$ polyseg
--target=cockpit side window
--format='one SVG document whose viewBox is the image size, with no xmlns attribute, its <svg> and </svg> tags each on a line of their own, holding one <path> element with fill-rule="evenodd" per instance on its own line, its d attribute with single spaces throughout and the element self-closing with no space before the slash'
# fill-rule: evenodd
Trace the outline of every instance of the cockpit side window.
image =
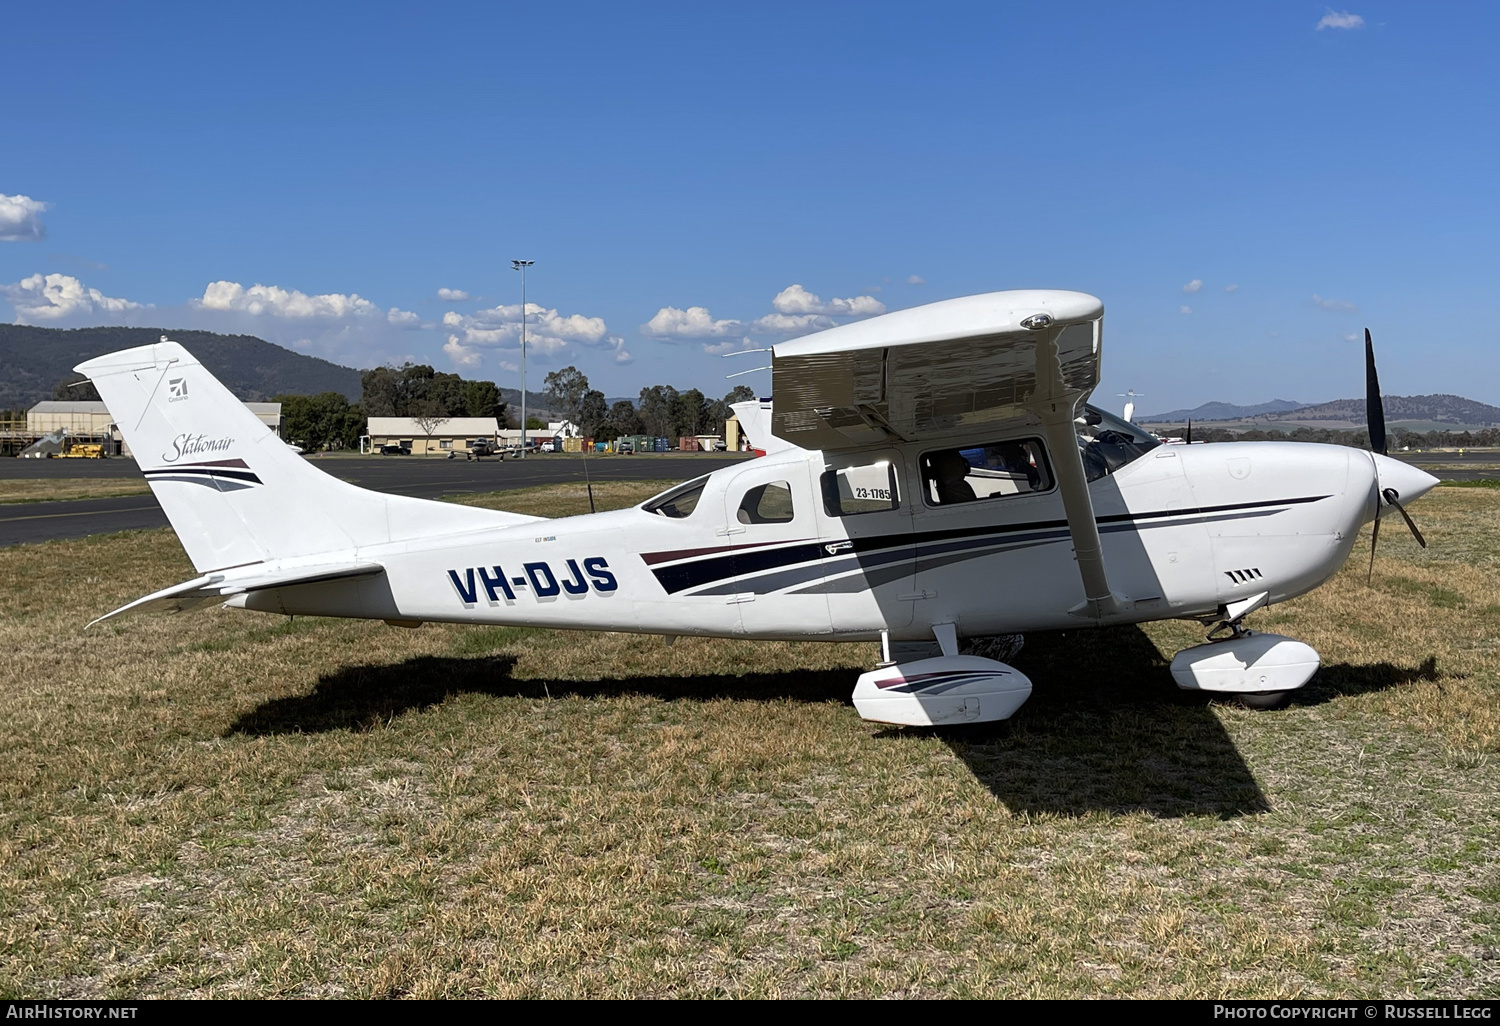
<svg viewBox="0 0 1500 1026">
<path fill-rule="evenodd" d="M 744 496 L 737 511 L 737 519 L 739 523 L 748 525 L 790 523 L 794 517 L 791 488 L 787 481 L 777 481 L 752 487 Z"/>
<path fill-rule="evenodd" d="M 939 506 L 1046 491 L 1052 488 L 1053 482 L 1042 444 L 1038 439 L 1017 439 L 966 448 L 945 450 L 924 454 L 921 463 L 924 488 L 929 504 Z"/>
<path fill-rule="evenodd" d="M 1087 479 L 1093 481 L 1113 473 L 1161 444 L 1158 439 L 1136 426 L 1087 404 L 1076 426 L 1079 444 Z"/>
<path fill-rule="evenodd" d="M 675 519 L 682 519 L 688 517 L 696 510 L 708 480 L 706 476 L 679 485 L 644 503 L 641 508 L 647 512 Z"/>
</svg>

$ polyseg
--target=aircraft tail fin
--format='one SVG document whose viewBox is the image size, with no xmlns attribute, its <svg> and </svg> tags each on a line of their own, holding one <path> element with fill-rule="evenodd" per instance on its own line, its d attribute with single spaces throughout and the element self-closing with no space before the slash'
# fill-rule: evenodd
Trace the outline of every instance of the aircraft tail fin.
<svg viewBox="0 0 1500 1026">
<path fill-rule="evenodd" d="M 363 547 L 446 532 L 502 527 L 539 518 L 367 491 L 326 474 L 298 455 L 240 402 L 182 346 L 163 337 L 160 343 L 100 356 L 74 368 L 93 381 L 195 567 L 202 573 L 250 564 L 336 552 L 356 553 Z"/>
<path fill-rule="evenodd" d="M 772 401 L 757 399 L 730 405 L 751 445 L 762 454 L 770 454 L 797 447 L 772 433 Z"/>
</svg>

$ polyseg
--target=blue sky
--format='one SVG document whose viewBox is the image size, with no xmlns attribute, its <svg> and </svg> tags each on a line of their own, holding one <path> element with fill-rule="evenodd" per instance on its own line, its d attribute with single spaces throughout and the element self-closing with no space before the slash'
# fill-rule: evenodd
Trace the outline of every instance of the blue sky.
<svg viewBox="0 0 1500 1026">
<path fill-rule="evenodd" d="M 245 332 L 359 367 L 410 357 L 514 386 L 521 283 L 509 258 L 535 258 L 526 298 L 535 305 L 528 380 L 573 362 L 611 396 L 662 381 L 721 395 L 736 381 L 767 389 L 769 374 L 723 378 L 763 362 L 709 351 L 760 346 L 873 312 L 1001 288 L 1052 287 L 1091 291 L 1106 302 L 1104 397 L 1135 388 L 1146 411 L 1213 401 L 1320 400 L 1362 393 L 1360 330 L 1374 330 L 1387 393 L 1454 392 L 1500 405 L 1495 308 L 1500 7 L 1481 4 L 863 4 L 107 5 L 83 4 L 7 48 L 0 84 L 7 108 L 0 176 L 0 318 L 60 326 L 124 322 Z"/>
</svg>

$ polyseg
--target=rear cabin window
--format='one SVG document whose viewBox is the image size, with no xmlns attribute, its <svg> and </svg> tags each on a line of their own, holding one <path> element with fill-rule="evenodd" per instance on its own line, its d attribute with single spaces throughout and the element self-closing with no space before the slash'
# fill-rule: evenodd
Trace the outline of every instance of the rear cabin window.
<svg viewBox="0 0 1500 1026">
<path fill-rule="evenodd" d="M 822 475 L 822 487 L 825 509 L 830 517 L 839 517 L 892 510 L 899 507 L 895 469 L 890 461 L 880 461 L 875 463 L 843 468 L 830 468 Z"/>
<path fill-rule="evenodd" d="M 681 519 L 690 516 L 696 509 L 708 480 L 707 476 L 684 483 L 644 503 L 642 509 L 648 512 L 674 519 Z"/>
<path fill-rule="evenodd" d="M 787 481 L 777 481 L 753 487 L 745 495 L 738 509 L 737 518 L 739 523 L 748 525 L 790 523 L 794 517 L 791 489 Z"/>
<path fill-rule="evenodd" d="M 922 474 L 927 501 L 933 505 L 947 505 L 1049 491 L 1054 483 L 1041 442 L 1033 438 L 929 453 L 922 456 Z"/>
</svg>

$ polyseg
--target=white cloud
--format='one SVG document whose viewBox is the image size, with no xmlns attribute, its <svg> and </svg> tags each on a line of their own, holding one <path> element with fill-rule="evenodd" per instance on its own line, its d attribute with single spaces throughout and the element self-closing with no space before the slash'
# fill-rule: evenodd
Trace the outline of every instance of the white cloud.
<svg viewBox="0 0 1500 1026">
<path fill-rule="evenodd" d="M 1328 7 L 1325 14 L 1316 25 L 1316 30 L 1321 31 L 1325 29 L 1355 29 L 1363 27 L 1364 21 L 1362 16 L 1345 11 L 1337 13 Z"/>
<path fill-rule="evenodd" d="M 921 285 L 926 284 L 926 280 L 917 275 L 913 274 L 906 281 L 907 284 L 912 285 Z"/>
<path fill-rule="evenodd" d="M 816 330 L 823 330 L 834 326 L 838 323 L 830 316 L 812 313 L 798 314 L 775 313 L 764 316 L 751 323 L 751 330 L 758 334 L 791 334 L 800 332 L 804 333 Z"/>
<path fill-rule="evenodd" d="M 1183 286 L 1181 290 L 1184 294 L 1192 294 L 1197 292 L 1202 289 L 1203 283 L 1201 279 L 1194 279 Z"/>
<path fill-rule="evenodd" d="M 1348 301 L 1332 299 L 1326 299 L 1314 293 L 1312 301 L 1315 305 L 1326 311 L 1338 313 L 1358 313 L 1357 305 Z"/>
<path fill-rule="evenodd" d="M 297 290 L 257 284 L 247 289 L 239 283 L 221 280 L 207 285 L 202 299 L 190 301 L 190 305 L 207 310 L 245 313 L 255 316 L 267 315 L 290 320 L 344 320 L 356 317 L 378 317 L 382 313 L 375 304 L 355 294 L 330 294 L 309 295 Z"/>
<path fill-rule="evenodd" d="M 39 321 L 55 321 L 83 315 L 117 314 L 142 309 L 148 305 L 103 295 L 99 290 L 87 287 L 76 277 L 60 274 L 38 274 L 30 276 L 13 285 L 0 286 L 0 290 L 10 301 L 15 311 L 17 323 L 33 323 Z"/>
<path fill-rule="evenodd" d="M 22 195 L 11 195 L 0 194 L 0 241 L 40 241 L 45 235 L 45 228 L 40 218 L 41 213 L 50 208 L 50 204 Z"/>
<path fill-rule="evenodd" d="M 878 315 L 886 312 L 886 307 L 871 295 L 832 299 L 826 302 L 799 284 L 793 284 L 779 292 L 772 300 L 773 312 L 748 323 L 733 319 L 715 320 L 706 307 L 663 307 L 640 329 L 643 335 L 667 341 L 694 339 L 725 339 L 721 342 L 703 344 L 704 351 L 718 356 L 751 343 L 745 334 L 774 335 L 804 334 L 837 326 L 841 321 L 835 318 L 852 319 Z"/>
<path fill-rule="evenodd" d="M 416 328 L 422 326 L 419 315 L 411 311 L 405 311 L 393 306 L 387 313 L 387 322 L 393 325 L 405 328 Z"/>
<path fill-rule="evenodd" d="M 1238 284 L 1229 284 L 1224 287 L 1224 291 L 1227 293 L 1232 293 L 1237 291 L 1239 287 Z"/>
<path fill-rule="evenodd" d="M 1180 314 L 1187 315 L 1192 314 L 1192 307 L 1183 304 L 1180 308 Z"/>
<path fill-rule="evenodd" d="M 469 300 L 471 297 L 468 292 L 460 289 L 453 289 L 442 287 L 437 290 L 437 298 L 442 301 L 447 302 L 460 302 Z"/>
<path fill-rule="evenodd" d="M 872 296 L 867 295 L 842 299 L 836 298 L 824 303 L 819 296 L 808 291 L 799 284 L 792 284 L 773 297 L 772 306 L 777 313 L 790 315 L 822 314 L 839 316 L 862 317 L 884 314 L 886 307 Z"/>
<path fill-rule="evenodd" d="M 562 315 L 559 311 L 528 302 L 526 306 L 526 344 L 529 352 L 549 356 L 563 353 L 577 345 L 614 351 L 616 362 L 629 362 L 632 358 L 625 349 L 623 338 L 610 335 L 603 319 L 578 314 Z M 442 318 L 443 325 L 454 330 L 449 345 L 477 349 L 519 350 L 522 339 L 522 309 L 520 303 L 484 309 L 467 316 L 450 310 Z M 454 351 L 444 346 L 451 358 Z"/>
<path fill-rule="evenodd" d="M 456 335 L 449 335 L 447 341 L 443 347 L 443 351 L 456 368 L 476 368 L 480 365 L 482 353 L 474 347 L 464 346 Z"/>
<path fill-rule="evenodd" d="M 662 339 L 687 339 L 724 337 L 743 333 L 745 327 L 741 321 L 727 319 L 715 320 L 706 308 L 699 306 L 690 307 L 685 310 L 669 306 L 660 309 L 640 330 L 647 336 Z"/>
<path fill-rule="evenodd" d="M 1343 340 L 1351 342 L 1355 342 L 1360 340 L 1360 336 L 1356 333 L 1344 333 Z"/>
</svg>

